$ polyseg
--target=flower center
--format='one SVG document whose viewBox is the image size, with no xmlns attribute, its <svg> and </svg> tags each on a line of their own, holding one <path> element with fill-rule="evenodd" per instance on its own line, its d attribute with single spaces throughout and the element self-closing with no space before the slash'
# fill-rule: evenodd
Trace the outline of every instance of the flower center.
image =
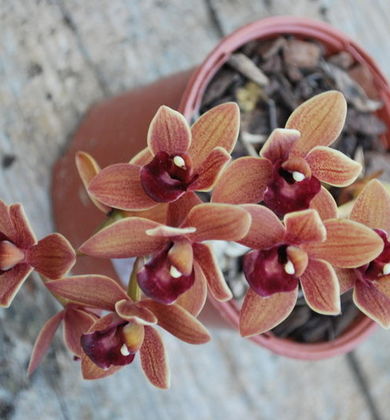
<svg viewBox="0 0 390 420">
<path fill-rule="evenodd" d="M 23 261 L 25 256 L 23 251 L 21 250 L 11 242 L 7 240 L 2 240 L 4 241 L 0 241 L 0 271 L 5 271 L 9 270 L 19 263 Z"/>
<path fill-rule="evenodd" d="M 173 244 L 169 244 L 163 249 L 153 255 L 148 263 L 138 272 L 137 276 L 138 284 L 145 295 L 162 303 L 167 304 L 173 303 L 177 298 L 191 287 L 195 281 L 194 270 L 188 275 L 184 275 L 170 262 L 168 254 Z"/>
<path fill-rule="evenodd" d="M 298 171 L 288 171 L 282 168 L 280 162 L 275 165 L 272 178 L 266 189 L 264 197 L 264 201 L 267 206 L 276 213 L 279 217 L 283 217 L 287 213 L 302 210 L 309 208 L 310 203 L 316 194 L 320 191 L 321 185 L 318 179 L 313 176 L 307 177 L 302 173 Z"/>
<path fill-rule="evenodd" d="M 291 291 L 297 287 L 298 283 L 298 279 L 295 275 L 295 269 L 294 265 L 287 255 L 287 245 L 278 245 L 268 249 L 250 251 L 244 258 L 244 273 L 247 280 L 252 289 L 261 296 L 266 297 L 275 293 Z"/>
<path fill-rule="evenodd" d="M 141 183 L 144 190 L 152 199 L 158 202 L 169 202 L 174 201 L 184 194 L 189 186 L 198 176 L 193 174 L 191 160 L 188 154 L 184 153 L 179 155 L 170 155 L 165 152 L 159 152 L 154 156 L 153 160 L 142 168 L 140 173 Z"/>
</svg>

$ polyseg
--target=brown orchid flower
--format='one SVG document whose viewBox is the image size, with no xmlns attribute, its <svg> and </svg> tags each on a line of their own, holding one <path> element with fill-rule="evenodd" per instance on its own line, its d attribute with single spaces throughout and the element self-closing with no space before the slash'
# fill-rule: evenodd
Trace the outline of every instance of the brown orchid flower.
<svg viewBox="0 0 390 420">
<path fill-rule="evenodd" d="M 61 280 L 46 282 L 47 286 L 51 292 L 69 301 L 73 304 L 89 308 L 110 311 L 108 314 L 96 320 L 81 336 L 81 366 L 84 379 L 96 379 L 113 374 L 122 367 L 133 362 L 136 353 L 140 353 L 142 368 L 150 382 L 157 387 L 164 388 L 169 387 L 169 374 L 167 358 L 162 340 L 155 326 L 159 326 L 181 340 L 191 344 L 201 344 L 209 341 L 210 337 L 207 331 L 197 319 L 179 305 L 173 304 L 168 306 L 146 299 L 135 302 L 131 300 L 124 289 L 115 281 L 105 276 L 91 275 L 69 277 Z"/>
<path fill-rule="evenodd" d="M 242 206 L 252 214 L 252 225 L 247 236 L 238 242 L 253 249 L 244 258 L 244 272 L 250 286 L 242 306 L 240 317 L 240 331 L 243 336 L 250 336 L 270 330 L 281 322 L 290 314 L 296 303 L 299 285 L 300 285 L 307 303 L 312 310 L 322 314 L 335 315 L 340 312 L 339 283 L 333 267 L 352 268 L 362 266 L 378 256 L 383 251 L 383 242 L 377 234 L 362 224 L 349 220 L 337 219 L 335 214 L 336 208 L 331 200 L 330 194 L 323 189 L 312 203 L 313 208 L 286 214 L 283 225 L 274 213 L 265 207 L 257 205 Z M 315 207 L 321 208 L 321 212 L 316 211 Z"/>
<path fill-rule="evenodd" d="M 65 237 L 57 233 L 49 235 L 37 242 L 36 238 L 25 215 L 23 208 L 20 204 L 15 204 L 8 206 L 0 199 L 0 306 L 7 307 L 11 304 L 16 294 L 28 276 L 34 269 L 45 277 L 50 279 L 54 279 L 62 277 L 71 269 L 75 262 L 75 253 L 72 247 Z"/>
<path fill-rule="evenodd" d="M 357 307 L 369 317 L 385 328 L 390 328 L 390 243 L 389 239 L 390 229 L 390 195 L 384 186 L 378 180 L 372 180 L 366 186 L 356 200 L 351 211 L 350 219 L 362 223 L 375 231 L 377 235 L 381 240 L 384 247 L 381 254 L 367 262 L 353 269 L 338 269 L 337 273 L 340 281 L 341 293 L 353 288 L 353 300 Z"/>
<path fill-rule="evenodd" d="M 346 186 L 352 183 L 361 171 L 361 165 L 338 151 L 327 147 L 335 141 L 340 133 L 344 124 L 346 113 L 346 103 L 342 94 L 335 91 L 330 91 L 318 95 L 303 103 L 292 113 L 287 122 L 285 129 L 275 129 L 272 133 L 260 151 L 260 158 L 252 157 L 243 157 L 236 160 L 229 165 L 217 182 L 213 192 L 212 201 L 236 204 L 257 203 L 263 201 L 265 205 L 281 217 L 289 212 L 307 209 L 312 199 L 320 190 L 321 186 L 320 181 L 338 187 Z"/>
<path fill-rule="evenodd" d="M 174 302 L 197 283 L 192 296 L 189 300 L 197 301 L 195 312 L 199 312 L 204 303 L 206 289 L 200 285 L 206 280 L 209 288 L 214 297 L 219 300 L 227 300 L 231 298 L 231 293 L 226 284 L 213 256 L 210 246 L 201 242 L 209 240 L 225 240 L 232 241 L 241 239 L 247 234 L 251 218 L 246 210 L 234 205 L 204 203 L 199 205 L 200 199 L 193 193 L 187 193 L 184 197 L 173 203 L 168 213 L 170 226 L 164 225 L 144 218 L 136 217 L 126 218 L 112 224 L 95 234 L 80 247 L 81 252 L 90 256 L 108 258 L 122 258 L 150 256 L 143 268 L 137 274 L 139 286 L 147 296 L 165 304 Z"/>
<path fill-rule="evenodd" d="M 98 172 L 88 184 L 88 192 L 97 202 L 109 207 L 128 211 L 149 209 L 160 203 L 173 202 L 189 191 L 207 191 L 212 188 L 220 172 L 230 159 L 229 153 L 233 150 L 238 135 L 239 121 L 239 111 L 236 103 L 225 103 L 212 109 L 200 117 L 191 128 L 181 114 L 165 106 L 160 107 L 150 125 L 147 139 L 148 147 L 135 156 L 129 163 L 111 165 Z"/>
</svg>

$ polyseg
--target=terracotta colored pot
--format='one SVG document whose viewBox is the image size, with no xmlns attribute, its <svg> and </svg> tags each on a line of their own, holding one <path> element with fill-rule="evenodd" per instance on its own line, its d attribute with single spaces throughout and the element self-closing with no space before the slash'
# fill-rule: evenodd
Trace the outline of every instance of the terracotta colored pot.
<svg viewBox="0 0 390 420">
<path fill-rule="evenodd" d="M 282 34 L 293 34 L 298 37 L 317 39 L 326 47 L 329 53 L 348 51 L 359 62 L 368 67 L 372 74 L 375 85 L 385 105 L 378 113 L 388 126 L 390 131 L 390 88 L 385 78 L 375 63 L 362 48 L 347 37 L 327 24 L 307 19 L 291 17 L 274 17 L 255 22 L 240 29 L 220 42 L 207 58 L 197 69 L 178 74 L 94 106 L 87 115 L 76 132 L 67 154 L 56 164 L 53 180 L 53 197 L 54 215 L 58 230 L 69 238 L 76 247 L 91 235 L 104 217 L 90 203 L 78 178 L 74 163 L 74 155 L 77 150 L 83 150 L 92 154 L 103 167 L 112 163 L 126 161 L 145 146 L 148 125 L 159 105 L 164 104 L 179 109 L 189 120 L 196 113 L 208 83 L 233 51 L 252 40 L 272 38 Z M 375 328 L 374 322 L 362 315 L 338 338 L 330 342 L 311 344 L 304 344 L 278 338 L 269 333 L 250 338 L 256 343 L 271 350 L 276 353 L 290 357 L 311 360 L 322 359 L 350 351 Z M 202 318 L 210 325 L 224 325 L 221 316 L 234 327 L 238 328 L 239 312 L 236 302 L 221 303 L 210 299 Z M 74 270 L 79 273 L 105 273 L 115 277 L 113 267 L 106 261 L 86 257 L 82 257 Z M 390 146 L 390 134 L 383 140 Z"/>
</svg>

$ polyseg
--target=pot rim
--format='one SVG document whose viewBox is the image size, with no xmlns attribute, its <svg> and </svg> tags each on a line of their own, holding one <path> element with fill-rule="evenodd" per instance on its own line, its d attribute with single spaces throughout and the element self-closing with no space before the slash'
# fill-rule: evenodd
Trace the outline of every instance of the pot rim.
<svg viewBox="0 0 390 420">
<path fill-rule="evenodd" d="M 374 83 L 385 106 L 377 113 L 390 126 L 390 87 L 385 77 L 373 59 L 354 41 L 340 31 L 323 22 L 307 18 L 287 16 L 277 16 L 259 20 L 242 27 L 223 39 L 219 43 L 192 75 L 180 102 L 179 110 L 188 120 L 197 112 L 204 93 L 209 82 L 233 52 L 248 42 L 257 39 L 265 39 L 288 33 L 304 38 L 313 38 L 321 42 L 331 51 L 347 51 L 354 57 L 356 61 L 368 67 L 373 76 Z M 266 333 L 249 338 L 254 342 L 278 354 L 293 358 L 309 360 L 319 360 L 346 353 L 350 351 L 375 330 L 377 324 L 363 314 L 354 321 L 347 330 L 334 340 L 328 342 L 312 343 L 300 343 L 276 337 L 271 333 Z M 210 301 L 226 320 L 237 329 L 239 324 L 239 309 L 236 301 L 219 302 L 209 296 Z M 390 146 L 390 132 L 382 139 Z"/>
</svg>

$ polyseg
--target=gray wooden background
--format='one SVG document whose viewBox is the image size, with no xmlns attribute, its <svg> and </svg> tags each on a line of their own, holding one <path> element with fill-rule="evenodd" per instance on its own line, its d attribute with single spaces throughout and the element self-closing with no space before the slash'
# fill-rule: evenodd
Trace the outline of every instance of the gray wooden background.
<svg viewBox="0 0 390 420">
<path fill-rule="evenodd" d="M 390 0 L 82 0 L 0 0 L 0 156 L 3 166 L 0 170 L 0 197 L 7 202 L 23 201 L 38 237 L 48 233 L 53 229 L 49 193 L 51 166 L 61 154 L 78 122 L 90 105 L 102 98 L 157 79 L 164 75 L 191 67 L 200 62 L 222 36 L 243 24 L 265 16 L 285 14 L 307 16 L 327 21 L 351 36 L 368 50 L 390 77 Z M 33 277 L 16 299 L 10 310 L 0 310 L 0 419 L 168 419 L 227 420 L 239 418 L 256 419 L 390 419 L 390 332 L 378 331 L 352 354 L 320 362 L 306 362 L 290 360 L 273 355 L 228 331 L 215 331 L 213 341 L 199 349 L 164 336 L 171 360 L 172 386 L 171 391 L 160 391 L 152 388 L 145 380 L 137 363 L 100 382 L 86 382 L 81 380 L 78 368 L 64 348 L 59 334 L 47 359 L 30 381 L 26 378 L 25 371 L 34 339 L 44 321 L 56 311 L 56 306 Z M 16 156 L 15 161 L 10 165 L 7 155 Z"/>
</svg>

